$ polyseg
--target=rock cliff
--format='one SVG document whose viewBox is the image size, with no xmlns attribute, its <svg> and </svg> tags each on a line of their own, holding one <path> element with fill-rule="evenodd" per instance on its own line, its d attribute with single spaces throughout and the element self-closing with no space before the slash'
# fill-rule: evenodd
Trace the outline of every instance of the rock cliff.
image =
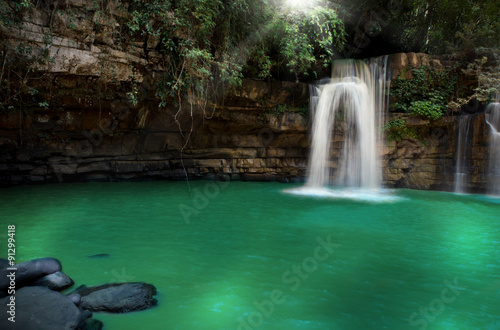
<svg viewBox="0 0 500 330">
<path fill-rule="evenodd" d="M 301 115 L 308 102 L 308 89 L 306 84 L 275 81 L 244 80 L 242 86 L 227 92 L 217 103 L 192 107 L 185 103 L 180 111 L 173 105 L 160 107 L 154 96 L 154 82 L 162 70 L 155 50 L 156 40 L 131 41 L 125 49 L 114 41 L 120 36 L 119 16 L 124 14 L 117 6 L 108 17 L 101 17 L 87 8 L 90 2 L 83 0 L 68 0 L 50 15 L 38 11 L 26 18 L 20 29 L 11 29 L 12 45 L 27 43 L 37 48 L 45 48 L 52 62 L 37 67 L 33 88 L 37 89 L 44 102 L 36 98 L 21 111 L 0 111 L 0 184 L 5 185 L 39 182 L 110 180 L 127 180 L 205 178 L 249 180 L 301 181 L 305 178 L 310 139 L 307 116 Z M 383 149 L 383 176 L 385 185 L 391 187 L 452 190 L 455 163 L 456 115 L 431 123 L 408 117 L 409 125 L 427 128 L 430 133 L 422 141 L 410 140 L 387 142 Z M 485 171 L 488 154 L 488 129 L 480 113 L 474 120 L 474 137 L 472 143 L 471 189 L 479 192 L 485 190 Z M 416 67 L 424 65 L 439 69 L 447 64 L 425 54 L 408 53 L 391 55 L 393 77 L 409 65 Z M 53 32 L 50 48 L 46 44 L 46 33 L 50 26 Z M 336 139 L 332 152 L 337 154 L 342 142 Z M 139 99 L 131 100 L 130 92 L 137 94 Z"/>
</svg>

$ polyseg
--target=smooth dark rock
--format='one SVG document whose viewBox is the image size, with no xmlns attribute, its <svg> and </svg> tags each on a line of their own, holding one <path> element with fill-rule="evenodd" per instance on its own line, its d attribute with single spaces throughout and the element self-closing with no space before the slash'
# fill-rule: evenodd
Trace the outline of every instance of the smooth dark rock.
<svg viewBox="0 0 500 330">
<path fill-rule="evenodd" d="M 54 258 L 40 258 L 21 263 L 16 265 L 17 271 L 15 271 L 15 276 L 16 288 L 19 288 L 29 284 L 45 276 L 62 270 L 61 262 Z M 9 287 L 10 279 L 6 276 L 13 272 L 13 271 L 6 269 L 0 269 L 0 291 L 5 291 Z"/>
<path fill-rule="evenodd" d="M 10 302 L 11 296 L 0 299 L 0 329 L 39 330 L 50 330 L 59 329 L 63 330 L 72 329 L 77 329 L 81 321 L 81 312 L 69 298 L 62 294 L 51 290 L 45 287 L 33 286 L 16 289 L 15 298 L 15 323 L 8 320 L 11 316 L 8 312 L 10 307 L 6 305 Z"/>
<path fill-rule="evenodd" d="M 66 296 L 76 305 L 79 305 L 81 301 L 81 295 L 79 294 L 70 294 Z"/>
<path fill-rule="evenodd" d="M 92 312 L 88 310 L 84 309 L 80 307 L 81 308 L 79 308 L 82 315 L 83 320 L 84 319 L 87 319 L 91 317 L 92 317 Z"/>
<path fill-rule="evenodd" d="M 86 330 L 102 330 L 103 328 L 103 324 L 101 321 L 94 319 L 91 318 L 86 320 L 85 329 Z"/>
<path fill-rule="evenodd" d="M 37 286 L 43 286 L 47 287 L 52 290 L 57 291 L 61 291 L 72 286 L 74 282 L 69 276 L 62 272 L 60 271 L 51 274 L 43 277 L 35 281 L 30 285 Z"/>
<path fill-rule="evenodd" d="M 91 324 L 91 322 L 92 312 L 89 311 L 81 308 L 80 306 L 79 309 L 81 316 L 79 324 L 77 328 L 79 330 L 89 330 L 88 326 L 92 325 Z"/>
<path fill-rule="evenodd" d="M 138 283 L 121 283 L 104 285 L 95 287 L 85 288 L 78 292 L 82 297 L 80 307 L 93 311 L 103 311 L 117 313 L 122 313 L 147 309 L 157 304 L 157 300 L 153 297 L 156 293 L 156 289 L 152 284 Z"/>
<path fill-rule="evenodd" d="M 9 261 L 7 259 L 1 258 L 0 259 L 0 269 L 3 269 L 9 267 Z"/>
<path fill-rule="evenodd" d="M 101 253 L 103 254 L 97 254 L 89 256 L 87 257 L 92 258 L 103 258 L 110 257 L 110 255 L 105 253 Z"/>
</svg>

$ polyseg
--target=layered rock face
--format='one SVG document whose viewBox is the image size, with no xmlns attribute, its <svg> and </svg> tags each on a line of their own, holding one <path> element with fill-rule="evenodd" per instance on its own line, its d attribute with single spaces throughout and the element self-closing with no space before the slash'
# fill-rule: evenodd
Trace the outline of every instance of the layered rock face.
<svg viewBox="0 0 500 330">
<path fill-rule="evenodd" d="M 41 77 L 35 86 L 49 103 L 45 108 L 36 104 L 24 111 L 0 112 L 0 185 L 6 185 L 45 182 L 139 180 L 200 178 L 232 180 L 274 180 L 286 182 L 302 181 L 306 174 L 310 140 L 308 117 L 298 113 L 308 105 L 308 89 L 306 84 L 245 79 L 243 85 L 226 93 L 219 103 L 192 107 L 185 103 L 181 112 L 174 106 L 158 107 L 154 86 L 161 68 L 155 48 L 157 41 L 151 39 L 140 42 L 130 42 L 125 50 L 116 44 L 120 29 L 117 18 L 124 14 L 117 7 L 109 17 L 91 17 L 85 1 L 70 0 L 65 2 L 66 10 L 54 12 L 53 16 L 36 13 L 26 21 L 21 30 L 11 30 L 13 43 L 28 42 L 33 45 L 43 46 L 45 29 L 52 24 L 55 37 L 49 51 L 54 62 L 40 69 Z M 387 142 L 383 150 L 383 177 L 385 186 L 452 190 L 455 159 L 456 117 L 447 117 L 434 124 L 408 118 L 409 125 L 430 127 L 431 134 L 423 141 Z M 471 190 L 483 191 L 486 179 L 484 175 L 487 159 L 488 129 L 481 114 L 474 120 L 474 137 L 472 145 Z M 440 69 L 446 64 L 425 54 L 396 54 L 391 57 L 394 77 L 405 67 L 425 65 Z M 343 142 L 336 138 L 331 152 L 338 155 Z M 138 102 L 130 102 L 126 94 L 137 89 Z M 99 31 L 92 30 L 89 20 L 101 22 Z M 75 26 L 71 29 L 66 28 L 69 23 Z M 70 18 L 67 8 L 74 14 Z"/>
<path fill-rule="evenodd" d="M 439 122 L 431 124 L 427 121 L 408 118 L 409 124 L 415 127 L 424 127 L 430 125 L 430 133 L 424 141 L 412 140 L 405 140 L 398 142 L 387 142 L 384 149 L 382 166 L 384 182 L 387 186 L 416 189 L 454 191 L 454 185 L 456 166 L 457 138 L 457 117 L 444 117 Z M 468 180 L 466 191 L 472 193 L 484 193 L 487 189 L 487 173 L 489 150 L 489 129 L 484 120 L 484 114 L 477 114 L 473 119 L 473 136 L 467 147 L 470 151 Z"/>
<path fill-rule="evenodd" d="M 102 180 L 184 179 L 184 177 L 232 180 L 274 180 L 286 182 L 302 181 L 305 177 L 309 153 L 310 137 L 308 120 L 297 113 L 274 114 L 268 109 L 248 107 L 219 107 L 204 111 L 198 109 L 192 114 L 184 112 L 174 120 L 177 109 L 159 110 L 153 106 L 139 109 L 121 108 L 120 112 L 113 113 L 113 107 L 105 108 L 67 109 L 63 111 L 41 111 L 24 117 L 20 126 L 18 115 L 3 116 L 1 139 L 0 182 L 7 184 L 38 182 L 56 182 Z M 419 189 L 453 190 L 457 145 L 456 117 L 445 117 L 436 123 L 410 118 L 406 119 L 410 126 L 425 127 L 431 125 L 430 133 L 424 141 L 406 140 L 398 142 L 386 142 L 381 152 L 383 156 L 382 167 L 384 185 L 391 187 L 403 187 Z M 473 121 L 473 137 L 471 146 L 471 191 L 482 192 L 486 187 L 486 172 L 489 150 L 488 146 L 489 130 L 482 114 L 477 114 Z M 343 142 L 339 135 L 335 135 L 332 152 L 333 157 L 340 155 Z M 20 129 L 31 134 L 20 139 L 19 134 Z"/>
<path fill-rule="evenodd" d="M 173 106 L 160 107 L 155 96 L 158 77 L 163 73 L 156 47 L 159 41 L 153 38 L 118 43 L 121 36 L 120 18 L 127 13 L 114 2 L 107 2 L 106 17 L 102 17 L 103 11 L 92 10 L 92 1 L 69 0 L 59 4 L 52 12 L 36 11 L 26 18 L 21 28 L 11 30 L 12 44 L 30 44 L 36 49 L 43 49 L 50 25 L 53 31 L 52 44 L 47 50 L 54 62 L 38 67 L 39 79 L 32 79 L 32 85 L 49 105 L 42 108 L 35 100 L 21 111 L 0 111 L 0 184 L 99 180 L 170 179 L 223 177 L 234 180 L 295 180 L 304 176 L 308 142 L 307 121 L 297 113 L 284 113 L 286 107 L 307 108 L 307 85 L 284 82 L 265 82 L 247 79 L 240 88 L 224 95 L 219 103 L 192 107 L 188 103 L 180 110 Z M 135 92 L 139 102 L 131 102 L 126 93 Z"/>
<path fill-rule="evenodd" d="M 84 108 L 66 107 L 62 110 L 39 110 L 29 116 L 14 114 L 1 115 L 0 134 L 0 183 L 15 183 L 102 180 L 125 180 L 163 178 L 169 179 L 200 178 L 222 177 L 233 180 L 298 180 L 304 176 L 309 143 L 307 120 L 297 113 L 272 114 L 273 108 L 256 106 L 214 107 L 203 109 L 186 110 L 178 114 L 176 108 L 158 109 L 157 104 L 141 104 L 135 108 L 124 102 L 116 106 L 109 102 L 104 102 L 99 106 L 91 106 Z M 249 81 L 250 85 L 262 84 L 260 91 L 266 88 L 264 83 Z M 283 92 L 285 83 L 280 83 L 280 94 L 293 92 Z"/>
</svg>

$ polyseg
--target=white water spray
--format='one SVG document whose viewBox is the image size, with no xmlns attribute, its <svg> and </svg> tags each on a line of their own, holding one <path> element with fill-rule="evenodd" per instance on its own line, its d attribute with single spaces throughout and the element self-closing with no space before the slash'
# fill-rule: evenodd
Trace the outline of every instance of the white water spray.
<svg viewBox="0 0 500 330">
<path fill-rule="evenodd" d="M 454 185 L 454 191 L 457 193 L 466 193 L 469 180 L 470 165 L 467 160 L 470 159 L 471 147 L 471 142 L 473 135 L 473 126 L 475 115 L 463 115 L 458 118 L 457 128 L 458 132 L 456 154 L 456 165 Z"/>
<path fill-rule="evenodd" d="M 379 143 L 382 137 L 377 131 L 384 119 L 385 109 L 387 101 L 386 95 L 390 80 L 387 73 L 387 56 L 368 63 L 360 61 L 345 60 L 335 62 L 331 82 L 317 87 L 317 104 L 313 104 L 312 112 L 314 116 L 312 131 L 312 142 L 306 187 L 313 188 L 322 188 L 326 186 L 336 185 L 369 189 L 379 189 L 381 185 L 381 172 L 379 162 Z M 344 142 L 341 154 L 338 160 L 338 166 L 332 166 L 331 142 L 335 126 L 342 128 L 344 135 Z"/>
<path fill-rule="evenodd" d="M 488 189 L 488 193 L 495 195 L 500 195 L 500 103 L 490 103 L 487 108 L 485 115 L 485 119 L 490 127 L 490 153 L 489 158 L 488 181 L 489 182 Z"/>
</svg>

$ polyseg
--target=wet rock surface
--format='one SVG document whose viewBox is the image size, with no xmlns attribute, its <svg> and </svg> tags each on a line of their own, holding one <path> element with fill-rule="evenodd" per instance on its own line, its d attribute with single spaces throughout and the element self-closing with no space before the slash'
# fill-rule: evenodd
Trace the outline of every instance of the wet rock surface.
<svg viewBox="0 0 500 330">
<path fill-rule="evenodd" d="M 122 313 L 146 309 L 157 304 L 157 300 L 153 297 L 156 293 L 156 288 L 152 285 L 144 283 L 122 283 L 120 284 L 110 284 L 101 286 L 86 288 L 77 291 L 81 296 L 81 301 L 80 306 L 85 309 L 96 312 L 100 311 L 116 313 Z"/>
<path fill-rule="evenodd" d="M 63 272 L 61 263 L 56 258 L 39 258 L 11 266 L 7 260 L 0 258 L 0 273 L 2 277 L 0 292 L 0 312 L 8 317 L 0 318 L 0 329 L 39 330 L 52 330 L 56 329 L 67 330 L 75 329 L 80 330 L 99 330 L 103 328 L 103 323 L 92 318 L 92 312 L 106 312 L 123 313 L 142 310 L 155 306 L 158 302 L 154 297 L 156 289 L 153 285 L 139 282 L 127 283 L 114 283 L 91 287 L 81 286 L 74 291 L 66 295 L 59 292 L 73 285 L 73 280 Z"/>
<path fill-rule="evenodd" d="M 59 271 L 52 274 L 43 277 L 36 281 L 31 284 L 34 286 L 43 286 L 48 288 L 54 291 L 61 291 L 72 286 L 74 283 L 72 279 L 69 276 L 62 272 Z"/>
<path fill-rule="evenodd" d="M 0 300 L 2 316 L 9 315 L 15 322 L 10 321 L 7 317 L 0 318 L 0 329 L 36 330 L 73 329 L 81 329 L 82 315 L 79 309 L 69 298 L 62 294 L 41 286 L 29 286 L 17 290 L 15 294 L 15 301 L 8 296 Z M 9 314 L 10 308 L 9 303 L 13 300 L 15 308 L 13 313 Z"/>
</svg>

